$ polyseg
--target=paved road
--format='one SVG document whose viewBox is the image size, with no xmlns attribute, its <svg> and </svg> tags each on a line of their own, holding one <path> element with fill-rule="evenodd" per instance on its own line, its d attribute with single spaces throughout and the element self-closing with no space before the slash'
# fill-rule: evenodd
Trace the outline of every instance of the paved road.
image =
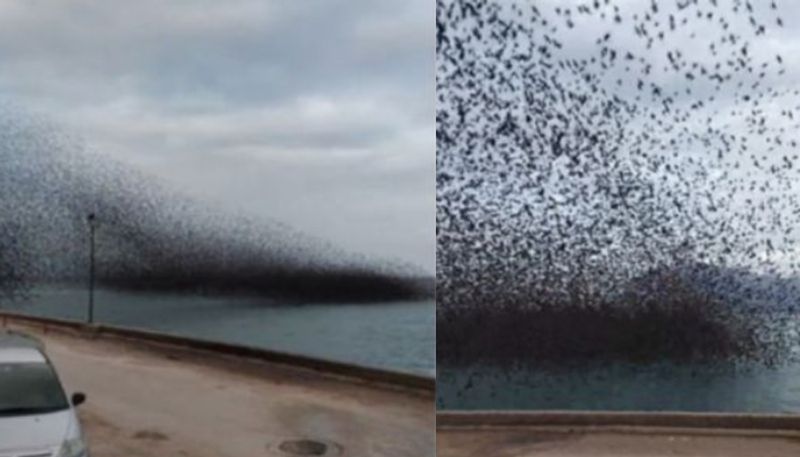
<svg viewBox="0 0 800 457">
<path fill-rule="evenodd" d="M 93 457 L 183 456 L 200 457 L 247 457 L 281 455 L 277 447 L 286 439 L 305 438 L 323 441 L 331 450 L 341 446 L 341 456 L 427 457 L 435 454 L 433 397 L 330 378 L 310 371 L 272 364 L 209 355 L 185 350 L 144 347 L 123 340 L 87 338 L 58 332 L 44 335 L 35 332 L 42 339 L 67 388 L 86 392 L 89 400 L 79 408 Z"/>
<path fill-rule="evenodd" d="M 706 431 L 704 435 L 690 430 L 649 431 L 645 429 L 616 432 L 597 430 L 590 432 L 528 428 L 513 428 L 509 429 L 441 429 L 437 434 L 438 457 L 594 457 L 668 457 L 681 456 L 690 457 L 800 457 L 800 435 L 771 435 L 765 432 L 749 434 L 745 432 L 730 434 L 720 431 Z"/>
</svg>

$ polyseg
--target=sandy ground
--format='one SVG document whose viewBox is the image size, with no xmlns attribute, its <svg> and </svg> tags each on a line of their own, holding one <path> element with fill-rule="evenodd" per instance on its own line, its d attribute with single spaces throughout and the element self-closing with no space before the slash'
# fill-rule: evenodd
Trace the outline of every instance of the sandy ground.
<svg viewBox="0 0 800 457">
<path fill-rule="evenodd" d="M 311 371 L 253 361 L 246 361 L 176 349 L 138 347 L 132 342 L 102 339 L 92 340 L 80 336 L 60 333 L 34 333 L 45 341 L 48 353 L 68 390 L 86 392 L 88 400 L 79 410 L 93 457 L 130 457 L 159 455 L 205 457 L 286 456 L 277 448 L 286 439 L 312 439 L 328 443 L 329 455 L 353 456 L 422 457 L 435 455 L 435 421 L 433 396 L 356 383 L 324 376 Z"/>
<path fill-rule="evenodd" d="M 589 432 L 527 428 L 501 429 L 442 429 L 437 432 L 438 457 L 534 457 L 661 457 L 672 456 L 701 457 L 800 457 L 800 436 L 739 432 L 732 434 L 710 430 L 700 434 L 696 431 L 686 430 L 663 430 L 650 432 L 646 429 L 632 430 L 628 432 L 596 430 Z"/>
</svg>

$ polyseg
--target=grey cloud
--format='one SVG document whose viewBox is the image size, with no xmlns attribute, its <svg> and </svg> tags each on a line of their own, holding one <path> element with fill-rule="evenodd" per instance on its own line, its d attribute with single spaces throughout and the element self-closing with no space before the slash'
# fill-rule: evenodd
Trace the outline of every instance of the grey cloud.
<svg viewBox="0 0 800 457">
<path fill-rule="evenodd" d="M 59 3 L 20 0 L 0 5 L 0 95 L 25 109 L 42 114 L 83 137 L 88 148 L 157 175 L 191 194 L 266 218 L 276 218 L 311 234 L 365 254 L 395 258 L 434 271 L 433 5 L 426 1 L 390 3 L 355 0 L 286 2 L 261 0 L 166 2 L 147 0 L 136 2 L 91 2 L 87 0 Z"/>
</svg>

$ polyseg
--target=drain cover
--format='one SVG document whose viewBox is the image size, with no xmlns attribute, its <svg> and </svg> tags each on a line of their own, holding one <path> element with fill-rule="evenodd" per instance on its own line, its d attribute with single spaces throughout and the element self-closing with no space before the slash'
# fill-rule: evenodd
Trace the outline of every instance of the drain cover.
<svg viewBox="0 0 800 457">
<path fill-rule="evenodd" d="M 321 440 L 303 439 L 292 439 L 281 441 L 277 448 L 281 455 L 290 456 L 315 456 L 328 457 L 339 456 L 342 450 L 341 446 L 333 442 Z"/>
</svg>

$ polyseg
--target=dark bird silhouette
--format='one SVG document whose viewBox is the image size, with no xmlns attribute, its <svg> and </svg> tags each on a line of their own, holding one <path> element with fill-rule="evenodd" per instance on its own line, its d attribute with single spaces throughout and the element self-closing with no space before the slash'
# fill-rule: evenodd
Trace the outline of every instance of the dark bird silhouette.
<svg viewBox="0 0 800 457">
<path fill-rule="evenodd" d="M 786 356 L 785 339 L 763 337 L 763 317 L 744 318 L 730 310 L 767 302 L 776 309 L 796 306 L 800 296 L 786 287 L 797 274 L 793 253 L 798 240 L 784 228 L 799 224 L 800 212 L 795 192 L 798 168 L 794 166 L 798 124 L 788 108 L 798 106 L 797 91 L 777 82 L 784 74 L 784 58 L 763 53 L 770 23 L 781 25 L 777 6 L 733 0 L 625 3 L 595 1 L 572 10 L 537 7 L 534 17 L 559 27 L 545 28 L 531 22 L 524 3 L 460 0 L 438 1 L 436 21 L 448 29 L 448 42 L 437 46 L 437 172 L 448 179 L 437 179 L 437 276 L 439 360 L 572 360 L 587 357 L 674 359 L 700 357 L 773 361 Z M 646 321 L 665 332 L 641 336 L 635 328 Z M 752 286 L 756 272 L 771 286 Z M 776 114 L 769 106 L 780 106 L 784 113 Z M 632 342 L 646 341 L 646 349 Z"/>
</svg>

